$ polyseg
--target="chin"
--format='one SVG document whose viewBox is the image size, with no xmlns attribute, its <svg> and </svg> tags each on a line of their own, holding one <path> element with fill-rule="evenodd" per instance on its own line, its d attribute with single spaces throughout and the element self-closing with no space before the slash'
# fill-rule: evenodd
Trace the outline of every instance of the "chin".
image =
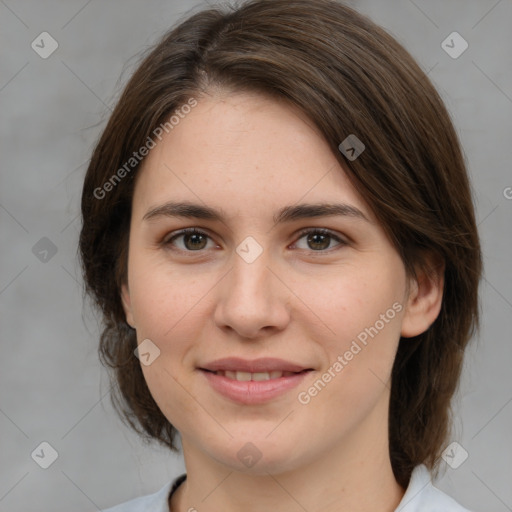
<svg viewBox="0 0 512 512">
<path fill-rule="evenodd" d="M 215 460 L 230 470 L 245 474 L 256 475 L 280 474 L 292 470 L 306 462 L 307 454 L 297 450 L 297 446 L 305 446 L 302 441 L 285 435 L 277 436 L 273 439 L 267 438 L 268 432 L 252 436 L 247 434 L 234 436 L 227 445 L 205 447 L 205 451 Z"/>
</svg>

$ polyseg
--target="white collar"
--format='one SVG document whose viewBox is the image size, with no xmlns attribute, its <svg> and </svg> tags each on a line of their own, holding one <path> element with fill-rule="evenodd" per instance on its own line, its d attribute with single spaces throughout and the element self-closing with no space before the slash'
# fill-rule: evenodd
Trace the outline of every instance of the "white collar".
<svg viewBox="0 0 512 512">
<path fill-rule="evenodd" d="M 395 512 L 469 512 L 450 497 L 432 485 L 430 472 L 425 465 L 418 465 L 413 470 L 407 490 L 402 499 Z"/>
<path fill-rule="evenodd" d="M 430 473 L 425 465 L 419 465 L 413 470 L 408 488 L 395 512 L 470 512 L 450 497 L 432 485 Z M 168 512 L 168 500 L 169 494 L 177 478 L 166 485 L 156 493 L 151 495 L 138 498 L 104 511 L 105 512 Z"/>
</svg>

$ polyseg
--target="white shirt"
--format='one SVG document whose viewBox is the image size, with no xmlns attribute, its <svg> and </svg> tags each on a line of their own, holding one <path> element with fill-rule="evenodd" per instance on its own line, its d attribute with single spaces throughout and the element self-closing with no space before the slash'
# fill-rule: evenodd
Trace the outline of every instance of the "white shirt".
<svg viewBox="0 0 512 512">
<path fill-rule="evenodd" d="M 450 497 L 432 485 L 430 474 L 425 465 L 418 465 L 412 473 L 409 485 L 402 499 L 395 512 L 470 512 L 460 505 Z M 135 499 L 106 510 L 103 512 L 169 512 L 168 505 L 168 498 L 174 482 L 170 482 L 157 493 Z"/>
</svg>

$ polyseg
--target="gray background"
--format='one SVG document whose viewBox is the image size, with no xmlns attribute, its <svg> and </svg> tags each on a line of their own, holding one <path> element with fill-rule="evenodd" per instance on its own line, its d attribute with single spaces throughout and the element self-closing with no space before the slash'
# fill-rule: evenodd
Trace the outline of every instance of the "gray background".
<svg viewBox="0 0 512 512">
<path fill-rule="evenodd" d="M 141 443 L 114 415 L 108 399 L 109 384 L 96 356 L 98 323 L 83 301 L 75 251 L 80 227 L 79 200 L 87 159 L 113 104 L 136 62 L 135 57 L 188 11 L 207 4 L 195 1 L 76 0 L 70 1 L 0 0 L 1 47 L 0 94 L 1 108 L 1 169 L 0 212 L 2 231 L 0 289 L 1 312 L 0 405 L 0 511 L 18 512 L 47 511 L 94 511 L 155 490 L 184 470 L 180 457 Z M 468 351 L 460 392 L 455 402 L 455 439 L 470 455 L 457 470 L 441 462 L 445 471 L 437 485 L 474 511 L 499 512 L 512 511 L 512 381 L 511 377 L 512 283 L 511 261 L 512 181 L 512 69 L 512 0 L 395 0 L 353 0 L 349 3 L 391 31 L 421 63 L 445 99 L 465 149 L 476 196 L 478 219 L 485 257 L 486 271 L 481 290 L 483 319 L 481 332 Z M 37 465 L 30 454 L 44 440 L 58 451 L 58 458 L 46 471 Z M 42 31 L 48 31 L 60 46 L 48 59 L 42 59 L 30 46 Z M 459 32 L 470 46 L 457 60 L 450 57 L 440 44 L 452 31 Z M 45 254 L 33 246 L 44 236 L 51 240 L 58 252 Z"/>
</svg>

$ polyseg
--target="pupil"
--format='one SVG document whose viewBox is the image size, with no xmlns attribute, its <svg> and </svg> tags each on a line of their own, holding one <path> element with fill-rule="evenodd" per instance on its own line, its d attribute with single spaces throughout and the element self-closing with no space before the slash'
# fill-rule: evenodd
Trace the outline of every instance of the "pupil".
<svg viewBox="0 0 512 512">
<path fill-rule="evenodd" d="M 308 240 L 308 244 L 310 244 L 311 248 L 316 249 L 326 249 L 329 245 L 330 235 L 315 233 L 317 234 L 313 234 L 309 235 Z"/>
<path fill-rule="evenodd" d="M 200 249 L 204 248 L 205 244 L 205 241 L 203 235 L 199 234 L 189 234 L 185 236 L 185 244 L 187 248 L 192 249 Z"/>
</svg>

